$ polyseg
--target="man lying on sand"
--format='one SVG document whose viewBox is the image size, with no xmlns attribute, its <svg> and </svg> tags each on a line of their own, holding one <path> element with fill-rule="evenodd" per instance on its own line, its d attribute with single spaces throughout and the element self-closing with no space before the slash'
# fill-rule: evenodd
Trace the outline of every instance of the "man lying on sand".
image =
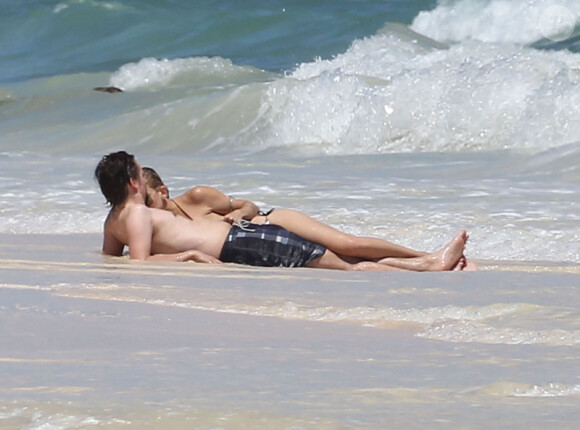
<svg viewBox="0 0 580 430">
<path fill-rule="evenodd" d="M 345 270 L 388 271 L 402 270 L 421 271 L 461 270 L 467 265 L 463 254 L 468 236 L 464 230 L 439 251 L 418 257 L 404 258 L 389 257 L 376 261 L 362 261 L 354 263 L 347 261 L 318 243 L 311 242 L 276 225 L 233 224 L 223 221 L 203 219 L 190 220 L 167 211 L 146 206 L 147 186 L 141 166 L 131 154 L 121 151 L 104 156 L 96 167 L 95 176 L 108 203 L 112 206 L 104 225 L 103 254 L 121 256 L 128 245 L 130 259 L 160 261 L 191 261 L 207 263 L 230 262 L 258 266 L 306 267 Z"/>
</svg>

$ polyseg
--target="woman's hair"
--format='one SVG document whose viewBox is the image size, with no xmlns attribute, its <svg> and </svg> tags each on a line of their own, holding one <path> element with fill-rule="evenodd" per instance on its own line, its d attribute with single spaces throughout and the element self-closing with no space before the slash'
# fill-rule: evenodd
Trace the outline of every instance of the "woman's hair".
<svg viewBox="0 0 580 430">
<path fill-rule="evenodd" d="M 157 189 L 160 187 L 165 185 L 159 175 L 153 168 L 147 167 L 143 167 L 142 169 L 144 177 L 147 183 L 147 184 L 150 188 Z"/>
<path fill-rule="evenodd" d="M 137 179 L 139 174 L 134 156 L 124 151 L 118 151 L 104 156 L 98 164 L 95 170 L 95 177 L 99 184 L 100 188 L 108 203 L 113 206 L 121 204 L 125 201 L 128 195 L 127 185 L 131 179 Z"/>
</svg>

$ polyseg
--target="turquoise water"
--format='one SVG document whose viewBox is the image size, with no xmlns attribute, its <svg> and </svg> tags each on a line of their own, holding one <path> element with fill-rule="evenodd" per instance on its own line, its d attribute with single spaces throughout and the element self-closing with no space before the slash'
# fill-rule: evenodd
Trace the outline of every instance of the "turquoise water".
<svg viewBox="0 0 580 430">
<path fill-rule="evenodd" d="M 354 40 L 371 36 L 387 22 L 396 22 L 409 25 L 418 17 L 420 33 L 456 41 L 471 38 L 494 42 L 517 42 L 526 45 L 535 44 L 579 52 L 578 32 L 573 32 L 563 41 L 545 39 L 538 24 L 543 12 L 557 4 L 578 17 L 577 3 L 570 0 L 521 2 L 483 1 L 461 1 L 443 2 L 437 7 L 437 1 L 376 1 L 368 0 L 324 1 L 237 1 L 169 1 L 135 0 L 101 1 L 95 0 L 35 1 L 27 0 L 18 2 L 2 1 L 2 13 L 0 17 L 0 60 L 3 65 L 0 75 L 0 82 L 20 81 L 34 77 L 86 72 L 113 71 L 125 63 L 147 57 L 166 58 L 170 59 L 205 56 L 227 58 L 239 65 L 249 65 L 269 71 L 285 71 L 318 57 L 326 59 L 345 51 Z M 567 14 L 556 14 L 554 20 L 566 28 Z M 504 30 L 504 24 L 509 21 L 513 30 Z M 451 15 L 450 8 L 457 4 L 457 13 Z M 446 33 L 436 34 L 444 29 Z"/>
<path fill-rule="evenodd" d="M 316 57 L 328 58 L 345 50 L 354 39 L 372 35 L 387 21 L 409 23 L 420 10 L 428 9 L 434 5 L 434 1 L 269 1 L 173 1 L 131 0 L 109 1 L 83 0 L 53 1 L 4 2 L 0 23 L 2 30 L 0 62 L 4 65 L 0 75 L 0 82 L 27 79 L 31 77 L 86 72 L 112 71 L 125 63 L 146 57 L 167 58 L 179 58 L 205 56 L 228 58 L 238 65 L 248 65 L 271 71 L 289 70 Z"/>
</svg>

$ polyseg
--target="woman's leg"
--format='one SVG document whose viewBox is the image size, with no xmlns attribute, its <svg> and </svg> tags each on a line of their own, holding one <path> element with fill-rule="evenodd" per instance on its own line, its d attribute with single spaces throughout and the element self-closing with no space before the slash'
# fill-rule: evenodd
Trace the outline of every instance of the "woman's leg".
<svg viewBox="0 0 580 430">
<path fill-rule="evenodd" d="M 328 250 L 321 256 L 309 263 L 307 267 L 341 270 L 382 271 L 435 271 L 462 270 L 465 266 L 463 254 L 468 236 L 466 232 L 462 231 L 445 246 L 440 250 L 434 253 L 418 257 L 404 258 L 387 258 L 382 260 L 378 263 L 369 261 L 363 261 L 358 263 L 352 264 L 346 261 L 332 251 Z"/>
<path fill-rule="evenodd" d="M 268 217 L 271 224 L 278 225 L 308 240 L 322 245 L 340 256 L 353 257 L 363 260 L 379 260 L 390 257 L 400 258 L 419 257 L 428 253 L 413 250 L 378 238 L 354 236 L 343 232 L 316 220 L 301 212 L 289 209 L 275 209 Z M 259 223 L 264 223 L 264 216 L 257 216 L 254 220 Z"/>
<path fill-rule="evenodd" d="M 386 258 L 379 261 L 379 264 L 386 264 L 392 267 L 396 267 L 407 270 L 418 271 L 435 271 L 458 270 L 462 270 L 468 266 L 467 262 L 463 254 L 468 237 L 467 233 L 464 229 L 446 245 L 437 252 L 419 257 L 402 259 L 398 258 Z"/>
</svg>

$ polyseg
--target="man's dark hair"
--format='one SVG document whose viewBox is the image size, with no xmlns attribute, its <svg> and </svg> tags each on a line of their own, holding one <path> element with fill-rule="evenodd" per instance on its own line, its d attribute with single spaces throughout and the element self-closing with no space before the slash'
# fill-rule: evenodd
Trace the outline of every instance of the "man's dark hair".
<svg viewBox="0 0 580 430">
<path fill-rule="evenodd" d="M 138 171 L 134 156 L 124 151 L 118 151 L 104 156 L 98 164 L 95 170 L 95 177 L 99 184 L 100 188 L 108 203 L 113 206 L 119 205 L 125 201 L 128 195 L 127 185 L 131 179 L 137 179 L 138 175 Z"/>
</svg>

